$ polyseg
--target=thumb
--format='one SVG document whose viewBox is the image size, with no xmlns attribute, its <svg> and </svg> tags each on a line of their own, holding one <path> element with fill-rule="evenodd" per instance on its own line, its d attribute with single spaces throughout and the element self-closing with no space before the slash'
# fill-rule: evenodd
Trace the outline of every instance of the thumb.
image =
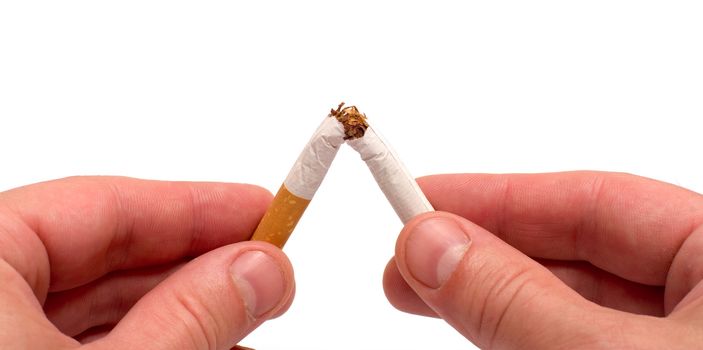
<svg viewBox="0 0 703 350">
<path fill-rule="evenodd" d="M 288 306 L 293 294 L 293 273 L 290 263 L 280 249 L 264 242 L 242 242 L 214 250 L 195 259 L 170 276 L 142 298 L 107 336 L 87 345 L 96 349 L 187 349 L 191 350 L 220 349 L 229 349 L 264 321 L 281 313 Z"/>
<path fill-rule="evenodd" d="M 587 301 L 565 285 L 545 268 L 480 227 L 458 216 L 447 213 L 436 212 L 422 215 L 410 222 L 401 233 L 396 246 L 396 260 L 400 273 L 409 285 L 428 306 L 470 340 L 482 348 L 546 348 L 555 344 L 570 348 L 590 342 L 593 336 L 599 332 L 584 321 L 584 315 L 591 317 L 607 311 Z"/>
</svg>

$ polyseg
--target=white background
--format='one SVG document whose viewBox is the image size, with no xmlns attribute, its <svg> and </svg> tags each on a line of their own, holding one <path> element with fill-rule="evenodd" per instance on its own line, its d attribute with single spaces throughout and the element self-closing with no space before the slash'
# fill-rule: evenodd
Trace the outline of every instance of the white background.
<svg viewBox="0 0 703 350">
<path fill-rule="evenodd" d="M 589 169 L 632 172 L 703 191 L 700 124 L 703 114 L 703 5 L 698 1 L 638 1 L 430 1 L 281 2 L 195 1 L 1 1 L 0 10 L 0 190 L 47 179 L 79 174 L 109 174 L 158 179 L 251 182 L 276 191 L 308 138 L 331 107 L 342 101 L 358 105 L 392 144 L 415 175 L 452 172 L 536 172 Z M 289 313 L 257 330 L 243 344 L 261 349 L 466 349 L 470 344 L 441 321 L 402 314 L 386 303 L 380 280 L 401 225 L 364 166 L 350 149 L 343 149 L 286 249 L 297 271 L 297 298 Z"/>
</svg>

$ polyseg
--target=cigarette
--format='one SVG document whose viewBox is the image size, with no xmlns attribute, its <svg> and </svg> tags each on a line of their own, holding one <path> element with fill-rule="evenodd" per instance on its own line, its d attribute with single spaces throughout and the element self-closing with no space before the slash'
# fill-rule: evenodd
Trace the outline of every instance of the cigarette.
<svg viewBox="0 0 703 350">
<path fill-rule="evenodd" d="M 414 217 L 422 213 L 434 211 L 434 209 L 416 182 L 387 141 L 370 126 L 369 126 L 360 137 L 350 138 L 346 141 L 353 149 L 357 151 L 370 170 L 379 186 L 404 225 Z M 350 114 L 357 114 L 361 115 L 366 123 L 366 117 L 358 112 L 354 106 L 343 109 Z"/>
<path fill-rule="evenodd" d="M 289 238 L 323 180 L 342 144 L 346 142 L 358 152 L 367 165 L 379 186 L 398 216 L 404 224 L 417 215 L 434 210 L 414 179 L 387 142 L 369 125 L 366 116 L 358 111 L 355 106 L 344 107 L 342 102 L 336 109 L 332 109 L 303 150 L 252 236 L 252 240 L 266 241 L 282 248 Z"/>
<path fill-rule="evenodd" d="M 282 248 L 290 236 L 325 177 L 340 147 L 345 141 L 345 131 L 343 125 L 333 118 L 324 119 L 303 150 L 273 200 L 260 222 L 251 239 L 268 242 Z"/>
</svg>

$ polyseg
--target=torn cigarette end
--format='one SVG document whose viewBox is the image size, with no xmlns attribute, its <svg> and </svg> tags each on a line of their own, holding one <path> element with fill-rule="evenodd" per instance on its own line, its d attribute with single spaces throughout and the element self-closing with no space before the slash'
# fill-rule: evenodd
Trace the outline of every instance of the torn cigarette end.
<svg viewBox="0 0 703 350">
<path fill-rule="evenodd" d="M 280 188 L 268 209 L 250 240 L 265 241 L 275 245 L 280 248 L 284 246 L 310 202 L 310 200 L 296 196 L 287 189 L 284 183 Z"/>
<path fill-rule="evenodd" d="M 359 112 L 356 106 L 343 107 L 345 103 L 341 102 L 336 110 L 332 109 L 330 113 L 330 117 L 335 117 L 343 126 L 345 135 L 344 140 L 351 140 L 360 138 L 364 136 L 367 129 L 368 129 L 369 125 L 367 121 L 367 117 L 363 114 Z"/>
<path fill-rule="evenodd" d="M 344 140 L 345 133 L 342 125 L 337 120 L 330 118 L 325 118 L 297 159 L 253 235 L 252 240 L 266 241 L 282 248 L 293 231 L 323 180 L 337 153 Z"/>
<path fill-rule="evenodd" d="M 378 133 L 373 127 L 368 127 L 363 137 L 346 141 L 352 148 L 358 152 L 367 165 L 378 184 L 398 216 L 405 225 L 414 217 L 424 212 L 435 211 L 415 180 L 390 146 Z"/>
</svg>

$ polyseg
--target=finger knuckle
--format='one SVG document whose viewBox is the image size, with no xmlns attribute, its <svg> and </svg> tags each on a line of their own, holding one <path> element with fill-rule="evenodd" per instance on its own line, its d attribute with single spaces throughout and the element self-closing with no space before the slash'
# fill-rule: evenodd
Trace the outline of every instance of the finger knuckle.
<svg viewBox="0 0 703 350">
<path fill-rule="evenodd" d="M 212 311 L 208 309 L 207 305 L 195 297 L 188 295 L 175 295 L 176 302 L 175 307 L 179 314 L 179 318 L 184 323 L 187 334 L 193 348 L 202 349 L 217 349 L 221 337 L 218 333 L 217 320 L 213 315 Z"/>
</svg>

